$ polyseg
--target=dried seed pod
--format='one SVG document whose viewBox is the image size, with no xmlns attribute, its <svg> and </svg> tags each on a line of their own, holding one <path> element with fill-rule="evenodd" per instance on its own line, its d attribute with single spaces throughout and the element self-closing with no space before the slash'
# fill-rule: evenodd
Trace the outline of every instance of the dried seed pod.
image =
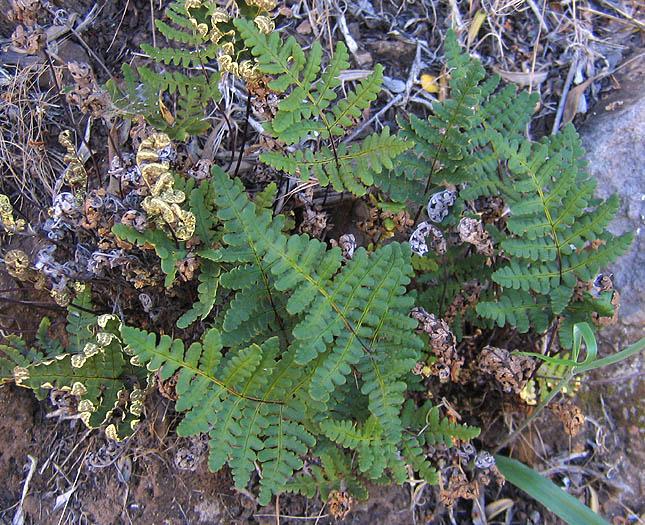
<svg viewBox="0 0 645 525">
<path fill-rule="evenodd" d="M 440 255 L 445 253 L 447 248 L 447 244 L 442 232 L 438 228 L 426 221 L 419 224 L 411 236 L 409 242 L 413 253 L 423 256 L 427 254 L 430 248 L 436 253 Z M 427 239 L 428 235 L 432 237 L 429 249 L 427 243 Z"/>
</svg>

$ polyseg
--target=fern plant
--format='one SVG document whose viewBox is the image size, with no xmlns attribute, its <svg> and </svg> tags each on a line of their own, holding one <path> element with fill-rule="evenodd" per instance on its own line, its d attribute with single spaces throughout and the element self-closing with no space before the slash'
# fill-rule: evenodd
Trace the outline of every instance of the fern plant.
<svg viewBox="0 0 645 525">
<path fill-rule="evenodd" d="M 359 472 L 368 479 L 379 479 L 388 474 L 400 483 L 405 479 L 407 455 L 422 454 L 421 448 L 404 445 L 406 426 L 400 416 L 410 371 L 420 357 L 423 342 L 413 331 L 417 323 L 407 316 L 414 300 L 406 291 L 411 271 L 409 247 L 395 243 L 380 248 L 371 254 L 360 248 L 343 267 L 340 248 L 327 249 L 326 245 L 305 235 L 287 235 L 282 231 L 284 219 L 250 202 L 239 180 L 232 180 L 217 166 L 211 173 L 221 247 L 202 253 L 203 257 L 221 265 L 220 286 L 234 294 L 199 342 L 186 348 L 182 340 L 151 334 L 126 325 L 121 329 L 122 339 L 135 364 L 144 364 L 164 381 L 177 373 L 177 409 L 188 411 L 177 431 L 184 436 L 208 431 L 211 436 L 210 469 L 216 471 L 228 462 L 238 487 L 246 487 L 256 464 L 261 467 L 260 501 L 266 504 L 271 496 L 286 489 L 289 478 L 304 465 L 301 458 L 314 449 L 315 443 L 333 443 L 359 453 Z M 476 434 L 478 431 L 445 427 L 444 432 L 457 438 Z"/>
<path fill-rule="evenodd" d="M 444 257 L 440 269 L 422 276 L 420 283 L 443 278 L 442 285 L 428 288 L 422 295 L 422 303 L 428 311 L 439 311 L 463 289 L 463 283 L 474 277 L 483 281 L 488 278 L 497 285 L 483 292 L 482 300 L 467 311 L 471 321 L 477 324 L 477 315 L 503 326 L 510 323 L 524 333 L 531 327 L 540 332 L 545 330 L 557 316 L 560 322 L 560 340 L 566 348 L 571 346 L 571 330 L 574 322 L 591 321 L 591 313 L 607 311 L 607 297 L 594 298 L 586 292 L 581 297 L 573 297 L 577 284 L 591 280 L 601 267 L 613 261 L 630 246 L 633 236 L 630 232 L 614 238 L 606 229 L 618 208 L 617 195 L 603 202 L 593 198 L 595 182 L 584 170 L 583 153 L 578 136 L 571 124 L 555 135 L 534 143 L 524 137 L 523 133 L 537 101 L 535 94 L 518 93 L 512 84 L 495 93 L 500 78 L 495 75 L 485 81 L 483 66 L 460 51 L 455 34 L 449 31 L 446 41 L 446 54 L 451 73 L 451 99 L 433 105 L 432 115 L 425 120 L 412 115 L 408 121 L 400 121 L 401 135 L 414 144 L 413 149 L 400 157 L 393 176 L 406 172 L 407 179 L 416 179 L 414 173 L 424 170 L 427 177 L 425 191 L 442 184 L 457 185 L 460 194 L 444 227 L 454 227 L 461 216 L 468 216 L 475 200 L 501 196 L 510 210 L 510 219 L 488 224 L 487 233 L 494 241 L 496 249 L 486 271 L 485 257 L 461 246 L 452 249 L 452 256 Z"/>
<path fill-rule="evenodd" d="M 191 135 L 201 135 L 209 129 L 210 125 L 204 109 L 220 100 L 219 84 L 221 77 L 219 72 L 205 67 L 217 54 L 220 46 L 199 32 L 182 2 L 172 2 L 164 13 L 171 23 L 159 19 L 155 20 L 155 25 L 161 36 L 183 47 L 170 46 L 163 48 L 142 44 L 141 48 L 154 62 L 157 67 L 139 66 L 136 71 L 127 63 L 122 64 L 123 86 L 119 86 L 112 80 L 105 85 L 120 115 L 132 118 L 141 115 L 156 129 L 167 134 L 171 139 L 184 140 Z M 168 104 L 174 98 L 175 104 Z M 173 69 L 173 65 L 182 67 Z"/>
<path fill-rule="evenodd" d="M 0 372 L 5 383 L 11 377 L 16 385 L 32 389 L 39 399 L 44 399 L 52 388 L 65 390 L 78 397 L 78 409 L 82 421 L 91 429 L 106 425 L 106 435 L 112 439 L 120 440 L 131 435 L 139 422 L 143 408 L 144 392 L 148 375 L 138 367 L 133 366 L 126 360 L 119 340 L 118 321 L 111 316 L 96 316 L 87 312 L 91 309 L 91 293 L 87 287 L 70 306 L 67 321 L 68 344 L 65 349 L 60 343 L 49 338 L 47 332 L 50 322 L 45 318 L 40 324 L 34 348 L 29 348 L 22 339 L 14 336 L 9 338 L 9 345 L 0 345 L 0 350 L 7 357 L 0 357 Z"/>
</svg>

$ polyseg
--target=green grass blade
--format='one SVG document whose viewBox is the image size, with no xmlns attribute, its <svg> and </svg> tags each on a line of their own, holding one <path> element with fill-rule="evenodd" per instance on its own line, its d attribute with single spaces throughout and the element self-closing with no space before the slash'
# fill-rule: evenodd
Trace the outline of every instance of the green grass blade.
<svg viewBox="0 0 645 525">
<path fill-rule="evenodd" d="M 518 461 L 504 456 L 496 455 L 495 457 L 498 468 L 508 481 L 542 504 L 552 512 L 571 525 L 609 525 L 609 523 L 575 498 L 532 469 Z"/>
<path fill-rule="evenodd" d="M 628 358 L 642 351 L 645 346 L 645 338 L 641 339 L 627 348 L 617 353 L 604 358 L 598 359 L 586 365 L 581 365 L 575 368 L 577 373 L 578 373 L 602 367 L 611 365 Z"/>
</svg>

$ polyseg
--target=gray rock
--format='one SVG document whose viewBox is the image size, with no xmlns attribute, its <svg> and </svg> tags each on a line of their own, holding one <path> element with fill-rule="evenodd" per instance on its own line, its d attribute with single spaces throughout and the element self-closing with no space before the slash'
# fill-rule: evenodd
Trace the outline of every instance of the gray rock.
<svg viewBox="0 0 645 525">
<path fill-rule="evenodd" d="M 609 267 L 614 275 L 614 283 L 621 295 L 620 321 L 624 324 L 645 328 L 645 92 L 642 88 L 645 77 L 645 60 L 641 60 L 626 75 L 621 89 L 606 100 L 600 102 L 598 113 L 593 115 L 580 130 L 582 141 L 587 152 L 588 170 L 598 181 L 596 196 L 605 199 L 614 193 L 618 193 L 621 203 L 617 216 L 608 229 L 616 235 L 629 231 L 634 232 L 635 238 L 630 251 Z"/>
</svg>

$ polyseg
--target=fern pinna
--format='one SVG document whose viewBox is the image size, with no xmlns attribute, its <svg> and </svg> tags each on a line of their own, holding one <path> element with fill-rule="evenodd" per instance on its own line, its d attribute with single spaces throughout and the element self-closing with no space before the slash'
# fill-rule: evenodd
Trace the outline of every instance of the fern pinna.
<svg viewBox="0 0 645 525">
<path fill-rule="evenodd" d="M 595 182 L 584 170 L 583 151 L 576 130 L 570 125 L 555 135 L 534 144 L 523 135 L 537 101 L 537 94 L 518 93 L 512 84 L 496 92 L 500 79 L 495 75 L 484 81 L 484 71 L 481 65 L 460 50 L 453 32 L 449 32 L 446 41 L 446 57 L 452 74 L 450 99 L 433 105 L 432 115 L 426 119 L 411 116 L 409 121 L 400 121 L 402 136 L 414 144 L 413 149 L 400 156 L 393 175 L 405 172 L 408 179 L 413 181 L 423 173 L 428 177 L 426 189 L 447 183 L 458 186 L 459 196 L 443 228 L 454 227 L 462 215 L 477 211 L 476 199 L 501 196 L 509 209 L 510 218 L 489 222 L 487 232 L 495 241 L 495 251 L 488 267 L 480 264 L 477 279 L 488 277 L 500 287 L 486 289 L 476 308 L 477 314 L 502 326 L 509 322 L 525 333 L 530 327 L 542 332 L 559 315 L 561 343 L 570 348 L 572 327 L 575 322 L 590 321 L 593 312 L 606 313 L 612 292 L 603 292 L 596 298 L 585 292 L 574 297 L 574 291 L 580 282 L 590 281 L 602 266 L 611 262 L 628 248 L 633 236 L 630 232 L 615 238 L 605 229 L 617 211 L 618 199 L 615 195 L 603 203 L 593 197 Z M 452 248 L 452 261 L 420 278 L 419 283 L 444 278 L 441 286 L 426 289 L 421 296 L 423 306 L 430 311 L 441 311 L 460 290 L 460 271 L 467 276 L 471 257 L 483 258 L 479 253 L 463 258 L 464 248 Z M 445 281 L 453 282 L 452 290 L 446 287 Z"/>
<path fill-rule="evenodd" d="M 303 465 L 301 457 L 328 440 L 350 449 L 359 449 L 360 469 L 367 478 L 381 478 L 388 468 L 398 481 L 403 476 L 406 450 L 402 444 L 407 438 L 400 415 L 409 374 L 420 356 L 423 342 L 414 332 L 417 323 L 408 316 L 414 300 L 405 292 L 411 272 L 409 246 L 392 243 L 370 254 L 362 248 L 343 266 L 340 248 L 327 249 L 326 245 L 305 235 L 287 235 L 282 232 L 284 216 L 272 217 L 271 211 L 259 208 L 247 198 L 240 180 L 231 180 L 220 168 L 213 168 L 213 184 L 217 217 L 222 231 L 221 246 L 204 255 L 227 270 L 220 277 L 220 286 L 235 294 L 202 339 L 186 348 L 181 340 L 155 336 L 131 327 L 122 327 L 123 339 L 135 362 L 157 371 L 162 380 L 177 374 L 177 409 L 188 411 L 177 431 L 184 436 L 209 431 L 212 439 L 209 466 L 213 472 L 229 462 L 237 487 L 246 487 L 255 464 L 261 465 L 260 501 L 266 504 L 271 496 L 285 489 L 289 477 Z M 356 427 L 357 411 L 363 419 Z"/>
<path fill-rule="evenodd" d="M 264 125 L 266 131 L 288 145 L 299 145 L 289 153 L 265 152 L 260 157 L 263 162 L 291 174 L 298 173 L 304 181 L 314 176 L 323 187 L 330 185 L 337 191 L 348 190 L 355 195 L 363 195 L 375 182 L 375 176 L 392 168 L 394 157 L 410 147 L 401 139 L 391 134 L 386 126 L 381 133 L 372 134 L 359 143 L 349 146 L 339 140 L 376 98 L 381 89 L 383 69 L 380 65 L 343 98 L 338 97 L 337 88 L 341 85 L 340 72 L 349 67 L 349 57 L 346 46 L 342 42 L 338 42 L 330 62 L 321 73 L 323 53 L 321 43 L 314 42 L 307 56 L 292 36 L 284 42 L 277 33 L 263 34 L 248 20 L 240 19 L 233 22 L 258 63 L 259 71 L 276 77 L 267 84 L 271 89 L 284 94 L 275 117 Z M 326 142 L 316 151 L 300 145 L 305 139 Z"/>
</svg>

